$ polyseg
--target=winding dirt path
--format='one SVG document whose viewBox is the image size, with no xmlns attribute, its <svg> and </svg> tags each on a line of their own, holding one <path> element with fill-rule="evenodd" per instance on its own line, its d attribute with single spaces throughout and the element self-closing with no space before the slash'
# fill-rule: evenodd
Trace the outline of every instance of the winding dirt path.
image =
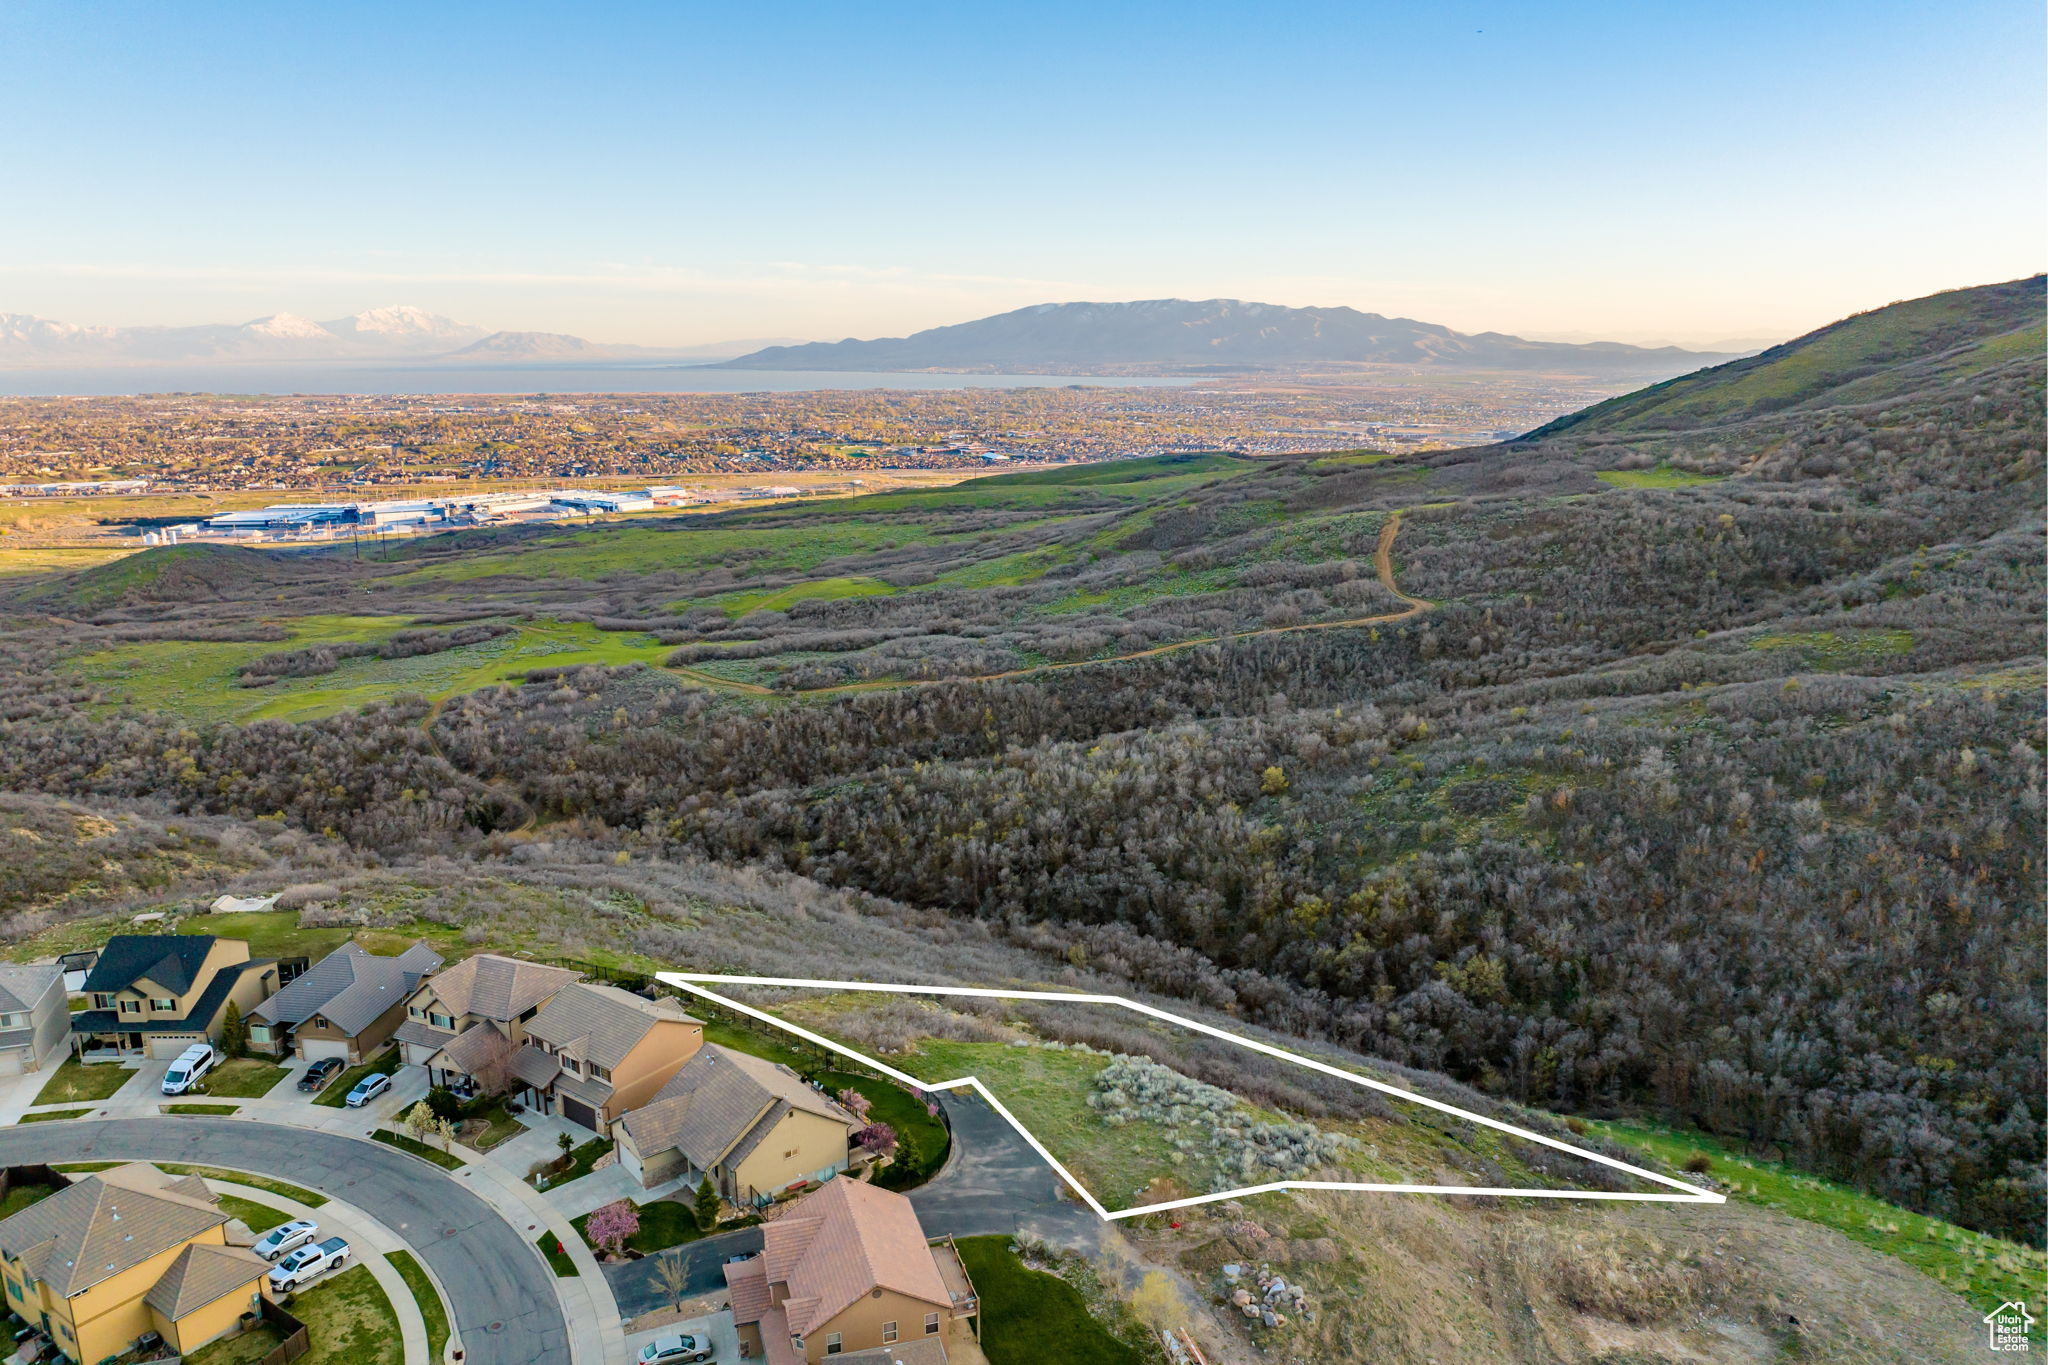
<svg viewBox="0 0 2048 1365">
<path fill-rule="evenodd" d="M 725 678 L 683 665 L 666 670 L 709 687 L 762 696 L 819 696 L 956 682 L 989 682 L 1162 656 L 1204 645 L 1291 633 L 1376 626 L 1407 620 L 1434 608 L 1435 602 L 1405 593 L 1395 582 L 1391 554 L 1402 523 L 1402 513 L 1394 512 L 1380 531 L 1374 556 L 1378 580 L 1389 593 L 1407 604 L 1403 610 L 1365 617 L 1291 625 L 1196 637 L 1121 655 L 1031 666 L 989 674 L 915 681 L 885 680 L 836 685 L 790 692 Z"/>
</svg>

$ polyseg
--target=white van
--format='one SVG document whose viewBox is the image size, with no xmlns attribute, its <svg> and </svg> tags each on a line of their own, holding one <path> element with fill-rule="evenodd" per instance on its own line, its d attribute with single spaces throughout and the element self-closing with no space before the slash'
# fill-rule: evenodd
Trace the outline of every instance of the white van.
<svg viewBox="0 0 2048 1365">
<path fill-rule="evenodd" d="M 170 1064 L 161 1085 L 162 1094 L 169 1096 L 184 1093 L 213 1068 L 220 1056 L 210 1044 L 202 1042 L 191 1045 Z"/>
</svg>

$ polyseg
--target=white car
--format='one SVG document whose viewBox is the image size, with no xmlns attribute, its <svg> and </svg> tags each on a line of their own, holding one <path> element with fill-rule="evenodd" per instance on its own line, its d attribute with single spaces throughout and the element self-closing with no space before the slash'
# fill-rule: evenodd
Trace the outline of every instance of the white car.
<svg viewBox="0 0 2048 1365">
<path fill-rule="evenodd" d="M 274 1261 L 312 1240 L 318 1233 L 318 1225 L 312 1221 L 300 1219 L 291 1221 L 272 1229 L 254 1244 L 252 1251 L 266 1261 Z"/>
<path fill-rule="evenodd" d="M 690 1334 L 674 1334 L 659 1337 L 642 1348 L 635 1359 L 643 1365 L 681 1365 L 685 1362 L 704 1362 L 712 1359 L 713 1351 L 708 1342 Z"/>
<path fill-rule="evenodd" d="M 209 1043 L 194 1043 L 173 1060 L 161 1083 L 161 1092 L 167 1096 L 183 1094 L 212 1069 L 219 1059 L 219 1055 Z"/>
<path fill-rule="evenodd" d="M 339 1237 L 332 1237 L 318 1243 L 303 1246 L 287 1255 L 269 1274 L 268 1281 L 273 1293 L 281 1294 L 290 1292 L 300 1285 L 329 1270 L 340 1267 L 347 1260 L 350 1249 L 345 1240 Z"/>
<path fill-rule="evenodd" d="M 345 1102 L 348 1107 L 361 1107 L 390 1088 L 391 1076 L 384 1074 L 374 1074 L 359 1081 L 346 1096 Z"/>
</svg>

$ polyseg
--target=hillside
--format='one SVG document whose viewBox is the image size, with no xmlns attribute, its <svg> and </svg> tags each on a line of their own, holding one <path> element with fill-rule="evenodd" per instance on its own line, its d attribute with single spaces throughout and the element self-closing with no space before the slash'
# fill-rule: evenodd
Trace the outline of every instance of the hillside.
<svg viewBox="0 0 2048 1365">
<path fill-rule="evenodd" d="M 9 598 L 15 605 L 52 611 L 97 611 L 148 604 L 184 604 L 246 598 L 267 588 L 311 579 L 324 583 L 332 581 L 334 569 L 309 570 L 305 562 L 274 553 L 227 545 L 183 544 L 150 548 L 115 561 L 86 569 L 61 580 L 33 582 Z"/>
<path fill-rule="evenodd" d="M 1204 1223 L 1176 1241 L 1191 1275 L 1252 1239 L 1338 1243 L 1304 1254 L 1334 1309 L 1300 1355 L 1425 1360 L 1445 1311 L 1483 1320 L 1465 1344 L 1476 1359 L 1934 1359 L 2032 1260 L 2048 1210 L 2042 884 L 2043 356 L 2011 340 L 2034 281 L 1883 309 L 1529 441 L 1420 455 L 1167 456 L 658 522 L 477 531 L 397 548 L 390 563 L 210 563 L 188 592 L 88 572 L 31 586 L 65 609 L 0 631 L 0 788 L 252 823 L 288 833 L 311 881 L 418 870 L 347 896 L 348 923 L 510 935 L 512 946 L 839 979 L 875 957 L 918 978 L 1110 982 L 1291 1036 L 1654 1147 L 1693 1134 L 1743 1197 L 1790 1193 L 1740 1224 L 1418 1204 L 1344 1222 L 1332 1204 L 1246 1212 L 1270 1237 Z M 1800 374 L 1791 404 L 1761 411 L 1757 386 Z M 1632 411 L 1697 425 L 1619 427 Z"/>
<path fill-rule="evenodd" d="M 1083 372 L 1136 366 L 1194 370 L 1367 363 L 1474 369 L 1547 370 L 1606 375 L 1662 375 L 1693 368 L 1722 358 L 1666 347 L 1647 349 L 1612 343 L 1571 344 L 1528 341 L 1498 333 L 1460 334 L 1442 326 L 1341 308 L 1295 308 L 1233 300 L 1190 301 L 1170 299 L 1132 302 L 1046 304 L 916 333 L 905 338 L 768 347 L 726 363 L 728 368 L 875 371 L 904 370 L 985 370 L 1003 372 Z"/>
<path fill-rule="evenodd" d="M 1527 439 L 1574 435 L 1664 432 L 1721 425 L 1771 413 L 1882 401 L 1951 383 L 1991 366 L 2040 355 L 2043 347 L 2044 276 L 1947 292 L 1858 314 L 1755 355 L 1681 377 L 1572 413 L 1530 433 Z"/>
</svg>

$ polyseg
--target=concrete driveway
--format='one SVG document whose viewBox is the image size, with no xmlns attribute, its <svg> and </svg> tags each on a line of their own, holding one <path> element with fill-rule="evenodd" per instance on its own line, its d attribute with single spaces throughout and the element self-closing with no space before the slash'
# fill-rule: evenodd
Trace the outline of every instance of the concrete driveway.
<svg viewBox="0 0 2048 1365">
<path fill-rule="evenodd" d="M 947 1164 L 931 1181 L 908 1195 L 928 1237 L 1028 1233 L 1055 1244 L 1090 1250 L 1099 1245 L 1102 1223 L 1088 1208 L 1058 1194 L 1058 1178 L 1019 1134 L 977 1095 L 937 1094 L 952 1124 L 954 1142 Z M 656 1277 L 663 1259 L 681 1259 L 687 1274 L 686 1298 L 724 1290 L 723 1265 L 730 1257 L 754 1254 L 763 1247 L 762 1230 L 757 1227 L 710 1237 L 651 1257 L 603 1268 L 624 1319 L 670 1306 L 671 1299 Z"/>
<path fill-rule="evenodd" d="M 187 1117 L 174 1120 L 138 1119 L 80 1120 L 0 1128 L 0 1164 L 133 1160 L 188 1162 L 266 1173 L 352 1203 L 399 1235 L 432 1269 L 447 1292 L 449 1309 L 471 1365 L 569 1365 L 572 1352 L 554 1277 L 534 1247 L 484 1200 L 433 1166 L 393 1149 L 336 1134 L 238 1119 Z"/>
<path fill-rule="evenodd" d="M 706 1317 L 687 1320 L 651 1331 L 631 1335 L 628 1339 L 630 1358 L 637 1360 L 641 1349 L 659 1338 L 679 1334 L 689 1335 L 709 1343 L 714 1353 L 710 1360 L 717 1365 L 737 1365 L 740 1359 L 740 1343 L 731 1312 L 725 1311 Z"/>
</svg>

